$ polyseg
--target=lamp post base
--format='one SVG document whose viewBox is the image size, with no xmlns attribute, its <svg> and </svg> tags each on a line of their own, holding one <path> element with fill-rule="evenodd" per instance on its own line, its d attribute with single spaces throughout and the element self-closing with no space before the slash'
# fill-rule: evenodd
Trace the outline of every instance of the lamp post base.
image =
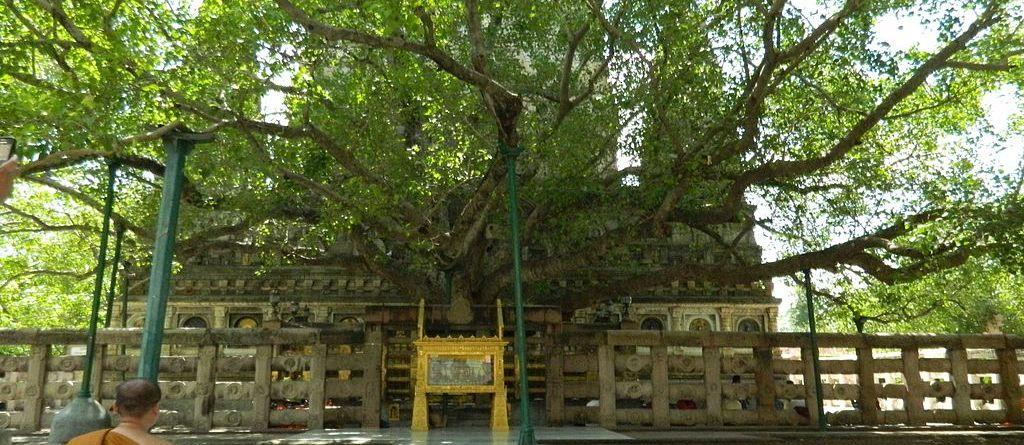
<svg viewBox="0 0 1024 445">
<path fill-rule="evenodd" d="M 63 444 L 80 435 L 93 431 L 112 427 L 111 415 L 101 404 L 90 397 L 85 397 L 78 395 L 68 405 L 55 415 L 51 424 L 48 444 Z"/>
<path fill-rule="evenodd" d="M 520 427 L 519 439 L 518 440 L 518 445 L 535 445 L 537 444 L 534 432 L 532 425 L 524 425 Z"/>
</svg>

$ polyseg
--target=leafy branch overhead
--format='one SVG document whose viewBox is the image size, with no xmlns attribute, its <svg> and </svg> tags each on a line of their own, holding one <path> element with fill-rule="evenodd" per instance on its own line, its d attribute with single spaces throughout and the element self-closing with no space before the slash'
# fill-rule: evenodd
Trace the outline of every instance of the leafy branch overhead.
<svg viewBox="0 0 1024 445">
<path fill-rule="evenodd" d="M 190 155 L 180 258 L 215 248 L 289 245 L 282 261 L 330 258 L 330 245 L 351 244 L 366 266 L 412 297 L 440 298 L 444 273 L 451 274 L 457 295 L 481 303 L 503 296 L 510 279 L 503 227 L 504 170 L 498 143 L 522 146 L 523 232 L 529 246 L 525 274 L 533 298 L 572 309 L 615 295 L 635 294 L 676 281 L 747 284 L 814 268 L 837 270 L 850 267 L 886 283 L 912 281 L 989 254 L 1018 265 L 1022 231 L 1020 169 L 986 170 L 976 163 L 981 151 L 998 153 L 1008 134 L 985 120 L 984 97 L 1022 85 L 1024 4 L 1010 1 L 950 2 L 849 0 L 836 5 L 794 5 L 785 1 L 711 2 L 354 1 L 276 0 L 155 3 L 113 0 L 74 5 L 45 0 L 3 0 L 0 31 L 0 127 L 27 140 L 24 188 L 72 200 L 77 210 L 64 217 L 48 214 L 45 202 L 23 194 L 0 219 L 0 229 L 25 238 L 58 231 L 94 236 L 102 167 L 107 159 L 125 166 L 117 221 L 131 233 L 136 260 L 143 260 L 163 168 L 159 136 L 179 126 L 216 133 L 219 141 Z M 726 260 L 685 259 L 653 268 L 635 268 L 622 252 L 634 243 L 690 231 L 706 236 Z M 934 34 L 935 44 L 894 50 L 875 24 L 890 19 L 920 23 Z M 777 258 L 750 258 L 737 252 L 742 238 L 757 228 L 787 244 Z M 569 278 L 585 284 L 555 290 L 547 284 Z"/>
</svg>

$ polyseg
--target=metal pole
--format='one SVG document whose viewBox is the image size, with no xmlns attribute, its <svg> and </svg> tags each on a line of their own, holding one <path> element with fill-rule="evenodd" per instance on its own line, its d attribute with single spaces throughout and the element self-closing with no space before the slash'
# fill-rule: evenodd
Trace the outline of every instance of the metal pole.
<svg viewBox="0 0 1024 445">
<path fill-rule="evenodd" d="M 116 176 L 119 166 L 116 161 L 111 161 L 108 165 L 107 190 L 104 202 L 103 219 L 101 232 L 96 275 L 88 331 L 82 384 L 78 396 L 82 398 L 91 398 L 91 378 L 96 336 L 106 261 L 106 253 L 108 244 L 110 228 L 110 221 L 114 203 Z"/>
<path fill-rule="evenodd" d="M 444 303 L 446 310 L 450 313 L 452 301 L 452 274 L 451 270 L 445 270 L 443 273 L 443 281 Z M 442 393 L 442 418 L 446 425 L 449 407 L 449 393 Z M 450 323 L 446 321 L 444 329 L 444 333 L 446 337 L 450 335 Z"/>
<path fill-rule="evenodd" d="M 167 154 L 161 205 L 156 227 L 154 247 L 141 348 L 138 377 L 157 382 L 162 343 L 167 301 L 169 291 L 173 253 L 176 239 L 180 200 L 184 179 L 184 168 L 187 155 L 198 141 L 210 140 L 209 138 L 199 139 L 198 135 L 173 132 L 162 137 Z"/>
<path fill-rule="evenodd" d="M 119 223 L 116 229 L 115 247 L 113 259 L 111 263 L 111 276 L 110 283 L 107 294 L 106 311 L 104 321 L 104 328 L 110 328 L 112 320 L 112 310 L 114 302 L 116 289 L 118 265 L 120 264 L 122 249 L 122 245 L 124 234 L 124 227 Z"/>
<path fill-rule="evenodd" d="M 127 326 L 128 314 L 128 286 L 126 281 L 126 285 L 121 289 L 121 302 L 120 325 L 123 328 L 129 327 Z M 121 346 L 124 348 L 124 345 Z"/>
<path fill-rule="evenodd" d="M 520 426 L 519 445 L 534 445 L 536 441 L 530 415 L 530 399 L 528 385 L 524 306 L 522 293 L 521 272 L 520 237 L 519 229 L 516 172 L 516 161 L 518 156 L 522 151 L 520 147 L 511 147 L 503 142 L 499 142 L 499 149 L 506 161 L 508 185 L 508 203 L 510 235 L 513 263 L 513 286 L 516 320 L 515 346 L 519 363 L 519 386 Z"/>
<path fill-rule="evenodd" d="M 804 269 L 807 311 L 808 311 L 810 345 L 813 363 L 813 371 L 815 382 L 815 394 L 817 401 L 818 426 L 819 430 L 825 430 L 827 426 L 823 404 L 823 392 L 821 379 L 819 353 L 817 341 L 816 323 L 812 291 L 811 274 L 809 269 Z"/>
<path fill-rule="evenodd" d="M 50 423 L 49 444 L 63 444 L 80 435 L 112 426 L 109 412 L 96 400 L 92 398 L 91 385 L 98 320 L 102 294 L 102 290 L 110 228 L 110 221 L 113 208 L 116 175 L 119 165 L 115 160 L 108 163 L 108 173 L 107 192 L 105 197 L 96 276 L 92 301 L 89 327 L 87 337 L 85 361 L 81 387 L 76 397 L 54 416 Z"/>
</svg>

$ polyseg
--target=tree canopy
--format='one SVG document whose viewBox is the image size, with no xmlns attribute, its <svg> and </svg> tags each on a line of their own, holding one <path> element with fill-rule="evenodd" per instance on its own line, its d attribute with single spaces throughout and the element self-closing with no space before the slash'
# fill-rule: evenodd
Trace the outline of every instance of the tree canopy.
<svg viewBox="0 0 1024 445">
<path fill-rule="evenodd" d="M 802 269 L 853 270 L 884 283 L 912 282 L 986 254 L 1019 269 L 1024 239 L 1020 169 L 988 170 L 976 161 L 984 150 L 996 150 L 1022 122 L 1001 131 L 986 120 L 983 98 L 1008 87 L 1018 95 L 1024 78 L 1024 3 L 1017 1 L 729 1 L 564 2 L 448 0 L 256 0 L 243 3 L 213 0 L 187 2 L 4 0 L 0 22 L 0 131 L 19 136 L 27 158 L 17 196 L 6 204 L 0 217 L 0 302 L 6 306 L 32 291 L 89 272 L 107 160 L 124 166 L 115 220 L 129 233 L 128 257 L 146 261 L 163 171 L 160 136 L 180 128 L 217 134 L 216 143 L 199 147 L 188 160 L 178 260 L 227 244 L 240 249 L 272 246 L 286 262 L 319 257 L 340 238 L 355 245 L 367 267 L 412 297 L 440 298 L 444 272 L 451 273 L 457 295 L 482 303 L 504 295 L 512 278 L 506 241 L 487 236 L 488 227 L 506 228 L 502 145 L 523 148 L 520 164 L 524 242 L 547 253 L 526 259 L 524 280 L 534 286 L 566 276 L 592 276 L 595 266 L 631 240 L 669 236 L 675 226 L 713 234 L 722 224 L 764 229 L 787 244 L 780 256 L 762 261 L 694 261 L 600 277 L 582 287 L 535 297 L 568 309 L 673 281 L 748 283 L 796 273 Z M 938 39 L 934 47 L 893 48 L 876 29 L 880 19 L 922 22 Z M 739 238 L 714 237 L 725 251 L 734 251 Z"/>
<path fill-rule="evenodd" d="M 992 333 L 1001 332 L 1024 335 L 1024 278 L 1009 271 L 989 258 L 973 258 L 964 265 L 938 272 L 912 282 L 889 285 L 878 283 L 853 283 L 848 278 L 825 288 L 812 290 L 819 329 L 827 331 L 850 332 L 953 332 Z M 794 326 L 801 330 L 807 328 L 806 299 L 800 299 L 790 316 Z"/>
</svg>

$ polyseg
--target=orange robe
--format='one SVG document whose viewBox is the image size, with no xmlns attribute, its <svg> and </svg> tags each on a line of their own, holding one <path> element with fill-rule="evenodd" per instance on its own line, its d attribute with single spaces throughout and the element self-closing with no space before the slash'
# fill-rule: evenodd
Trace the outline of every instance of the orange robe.
<svg viewBox="0 0 1024 445">
<path fill-rule="evenodd" d="M 138 445 L 136 442 L 116 432 L 111 431 L 111 429 L 105 429 L 94 431 L 74 438 L 66 445 Z"/>
</svg>

